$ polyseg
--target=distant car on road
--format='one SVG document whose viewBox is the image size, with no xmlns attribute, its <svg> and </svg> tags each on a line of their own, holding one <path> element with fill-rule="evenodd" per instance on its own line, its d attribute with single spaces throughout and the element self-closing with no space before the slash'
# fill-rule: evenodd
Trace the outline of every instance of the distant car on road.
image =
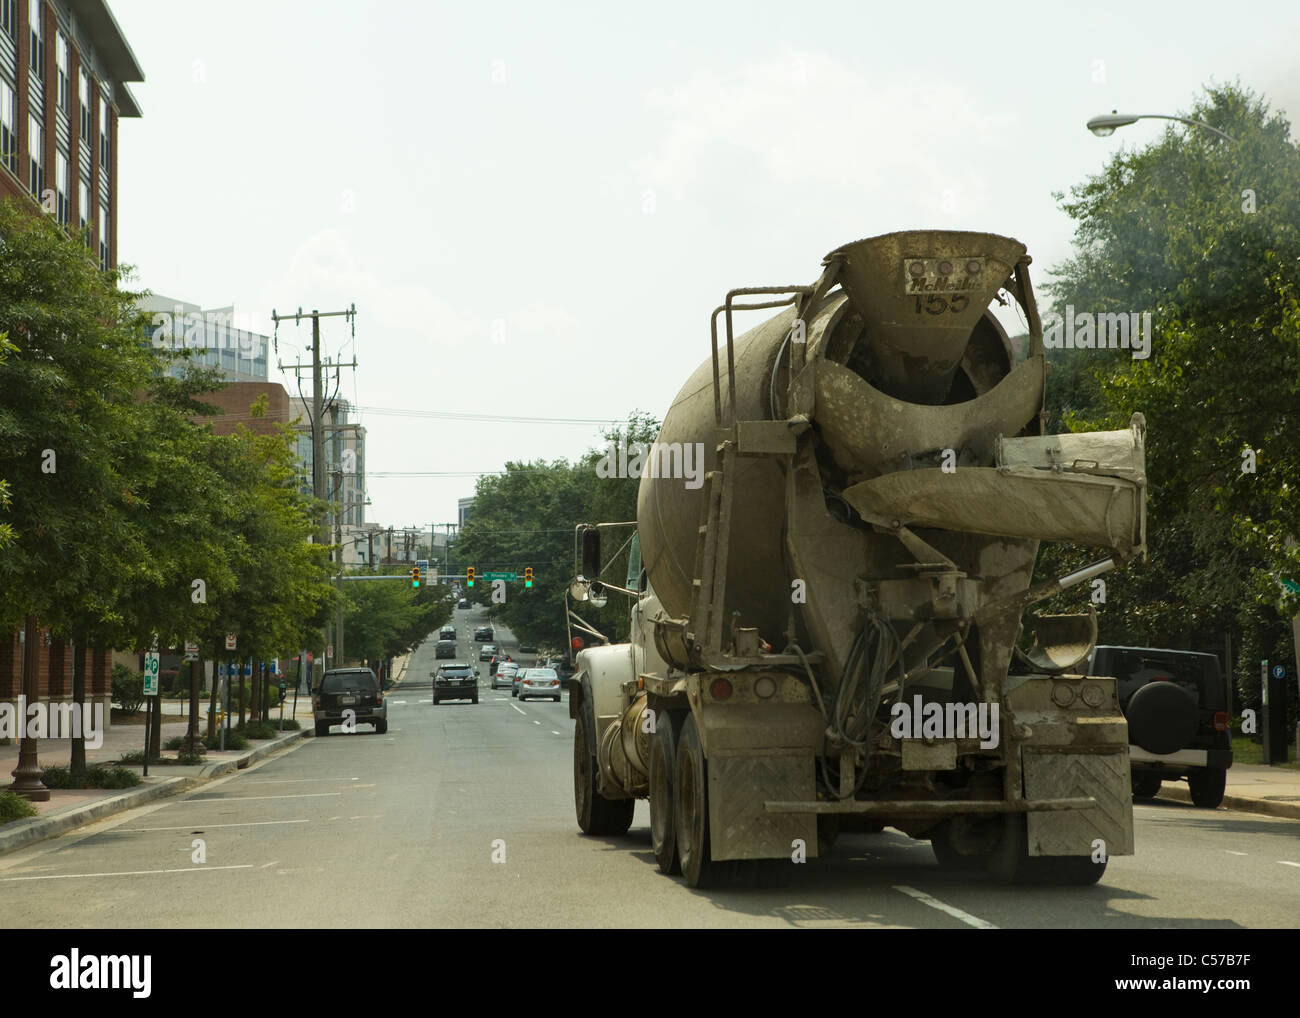
<svg viewBox="0 0 1300 1018">
<path fill-rule="evenodd" d="M 454 625 L 449 624 L 443 626 L 440 632 L 440 639 L 455 641 L 457 637 L 457 630 Z"/>
<path fill-rule="evenodd" d="M 477 626 L 474 632 L 474 640 L 479 641 L 492 642 L 495 638 L 494 628 L 487 625 Z"/>
<path fill-rule="evenodd" d="M 518 697 L 520 686 L 521 681 L 526 675 L 529 669 L 525 668 L 519 668 L 516 672 L 512 680 L 512 697 Z"/>
<path fill-rule="evenodd" d="M 457 605 L 458 609 L 469 609 L 470 605 L 469 601 L 467 599 L 461 598 Z"/>
<path fill-rule="evenodd" d="M 436 659 L 449 658 L 454 658 L 456 655 L 456 643 L 454 639 L 452 640 L 440 640 L 436 646 L 435 655 Z"/>
<path fill-rule="evenodd" d="M 489 660 L 498 653 L 497 647 L 493 644 L 485 644 L 480 648 L 479 661 Z"/>
<path fill-rule="evenodd" d="M 347 725 L 349 722 L 371 724 L 379 735 L 387 732 L 386 706 L 378 681 L 373 671 L 363 668 L 333 669 L 325 672 L 320 683 L 313 692 L 313 714 L 316 736 L 327 736 L 332 725 Z"/>
<path fill-rule="evenodd" d="M 561 699 L 561 682 L 555 670 L 551 668 L 531 668 L 526 670 L 519 683 L 518 699 L 522 701 L 532 697 L 545 697 L 553 699 L 558 703 Z"/>
<path fill-rule="evenodd" d="M 1088 675 L 1116 677 L 1119 705 L 1129 724 L 1132 794 L 1139 799 L 1156 796 L 1163 781 L 1186 778 L 1194 806 L 1217 809 L 1225 796 L 1226 772 L 1232 765 L 1231 734 L 1228 727 L 1226 686 L 1215 655 L 1185 651 L 1138 647 L 1096 646 L 1089 657 Z"/>
<path fill-rule="evenodd" d="M 513 681 L 515 676 L 519 670 L 519 665 L 514 662 L 504 662 L 499 665 L 496 673 L 492 676 L 491 687 L 494 691 L 499 686 L 513 686 Z"/>
<path fill-rule="evenodd" d="M 431 673 L 434 680 L 433 684 L 432 701 L 434 705 L 448 699 L 469 699 L 475 704 L 479 703 L 478 686 L 478 672 L 467 662 L 454 662 L 438 668 L 436 672 Z"/>
</svg>

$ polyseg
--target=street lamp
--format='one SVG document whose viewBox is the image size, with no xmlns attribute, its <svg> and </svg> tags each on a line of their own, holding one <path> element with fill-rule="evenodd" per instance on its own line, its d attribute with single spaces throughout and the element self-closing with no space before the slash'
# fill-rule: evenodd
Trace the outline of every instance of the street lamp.
<svg viewBox="0 0 1300 1018">
<path fill-rule="evenodd" d="M 1113 109 L 1111 114 L 1097 116 L 1088 121 L 1086 126 L 1091 132 L 1100 137 L 1108 137 L 1119 127 L 1130 125 L 1141 119 L 1167 119 L 1206 129 L 1233 144 L 1235 140 L 1221 131 L 1201 121 L 1171 115 L 1145 114 L 1139 115 L 1119 114 Z"/>
</svg>

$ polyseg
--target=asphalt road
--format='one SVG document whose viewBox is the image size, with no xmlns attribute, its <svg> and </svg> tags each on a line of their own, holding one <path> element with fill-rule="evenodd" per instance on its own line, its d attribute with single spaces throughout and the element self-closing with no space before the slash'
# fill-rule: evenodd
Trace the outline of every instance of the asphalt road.
<svg viewBox="0 0 1300 1018">
<path fill-rule="evenodd" d="M 907 927 L 1291 928 L 1300 912 L 1300 822 L 1165 803 L 1137 806 L 1137 856 L 1113 858 L 1100 885 L 1084 889 L 1010 888 L 939 870 L 928 844 L 894 833 L 841 837 L 829 855 L 796 867 L 789 888 L 698 892 L 657 872 L 650 849 L 647 805 L 640 803 L 628 837 L 584 838 L 576 828 L 572 798 L 572 726 L 566 702 L 533 701 L 520 705 L 505 690 L 490 692 L 484 662 L 479 704 L 429 702 L 436 633 L 411 658 L 406 680 L 389 695 L 389 731 L 381 737 L 362 724 L 356 734 L 306 739 L 297 748 L 185 796 L 161 801 L 0 859 L 0 925 L 13 928 L 232 927 Z M 466 658 L 476 611 L 455 613 Z M 498 627 L 498 637 L 517 660 L 516 644 Z"/>
</svg>

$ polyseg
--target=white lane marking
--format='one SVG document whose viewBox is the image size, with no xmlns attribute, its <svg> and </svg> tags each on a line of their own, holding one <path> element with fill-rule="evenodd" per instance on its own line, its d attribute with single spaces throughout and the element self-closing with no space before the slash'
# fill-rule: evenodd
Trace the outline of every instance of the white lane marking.
<svg viewBox="0 0 1300 1018">
<path fill-rule="evenodd" d="M 262 865 L 260 868 L 264 869 L 276 865 L 278 861 L 273 861 Z"/>
<path fill-rule="evenodd" d="M 1223 850 L 1228 854 L 1232 854 L 1238 856 L 1246 856 L 1248 853 L 1234 851 L 1230 850 Z"/>
<path fill-rule="evenodd" d="M 1300 867 L 1300 862 L 1283 861 L 1279 861 L 1278 860 L 1279 864 L 1291 866 L 1296 867 Z"/>
<path fill-rule="evenodd" d="M 539 725 L 541 725 L 541 722 L 538 720 L 534 720 L 534 724 Z"/>
<path fill-rule="evenodd" d="M 193 802 L 221 802 L 294 798 L 340 796 L 342 792 L 331 792 L 327 793 L 306 793 L 285 795 L 227 797 L 213 796 L 192 798 L 186 801 Z"/>
<path fill-rule="evenodd" d="M 301 819 L 299 820 L 290 820 L 217 824 L 193 823 L 179 826 L 144 828 L 122 828 L 102 833 L 121 833 L 158 832 L 178 830 L 193 830 L 197 827 L 205 830 L 219 828 L 268 825 L 297 824 L 311 822 L 310 820 Z"/>
<path fill-rule="evenodd" d="M 348 779 L 330 777 L 330 778 L 275 779 L 256 779 L 245 782 L 247 786 L 277 783 L 329 782 L 335 782 L 341 780 L 358 781 L 357 777 L 346 778 Z"/>
<path fill-rule="evenodd" d="M 521 714 L 526 716 L 526 712 L 524 711 L 515 704 L 511 703 L 510 706 Z"/>
<path fill-rule="evenodd" d="M 39 880 L 68 879 L 162 874 L 173 873 L 188 873 L 248 868 L 252 868 L 254 864 L 240 864 L 238 865 L 212 866 L 205 865 L 171 869 L 98 873 L 49 875 L 0 878 L 0 882 L 34 881 Z"/>
<path fill-rule="evenodd" d="M 407 701 L 403 700 L 389 700 L 390 705 L 407 705 Z"/>
<path fill-rule="evenodd" d="M 553 730 L 552 729 L 551 734 L 559 735 L 562 734 L 558 731 Z"/>
<path fill-rule="evenodd" d="M 906 894 L 928 906 L 943 912 L 973 927 L 980 929 L 999 929 L 995 925 L 940 901 L 927 894 L 909 886 L 901 885 L 895 885 L 894 889 Z"/>
</svg>

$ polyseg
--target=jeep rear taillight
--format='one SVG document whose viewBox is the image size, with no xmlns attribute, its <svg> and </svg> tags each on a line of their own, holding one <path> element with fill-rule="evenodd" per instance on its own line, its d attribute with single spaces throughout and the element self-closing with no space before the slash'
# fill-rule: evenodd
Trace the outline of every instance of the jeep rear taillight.
<svg viewBox="0 0 1300 1018">
<path fill-rule="evenodd" d="M 1214 714 L 1214 727 L 1216 731 L 1228 731 L 1228 716 L 1226 712 L 1220 711 Z"/>
</svg>

